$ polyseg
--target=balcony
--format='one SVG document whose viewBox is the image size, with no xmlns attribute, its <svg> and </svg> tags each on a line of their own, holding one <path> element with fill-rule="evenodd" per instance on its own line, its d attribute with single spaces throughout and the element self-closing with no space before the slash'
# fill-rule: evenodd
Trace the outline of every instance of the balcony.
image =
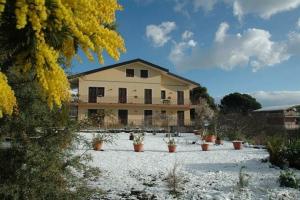
<svg viewBox="0 0 300 200">
<path fill-rule="evenodd" d="M 89 96 L 87 95 L 82 95 L 80 96 L 76 95 L 72 95 L 72 99 L 71 102 L 78 105 L 83 106 L 94 106 L 98 105 L 105 106 L 119 107 L 120 105 L 124 106 L 133 107 L 139 106 L 137 107 L 150 107 L 171 108 L 181 108 L 186 109 L 190 108 L 190 102 L 187 98 L 182 106 L 177 104 L 177 99 L 168 99 L 152 98 L 152 103 L 150 104 L 145 104 L 145 100 L 143 96 L 139 97 L 140 96 L 129 96 L 128 95 L 126 99 L 120 97 L 120 100 L 118 96 L 111 96 L 97 97 L 95 102 L 95 99 L 89 101 Z"/>
</svg>

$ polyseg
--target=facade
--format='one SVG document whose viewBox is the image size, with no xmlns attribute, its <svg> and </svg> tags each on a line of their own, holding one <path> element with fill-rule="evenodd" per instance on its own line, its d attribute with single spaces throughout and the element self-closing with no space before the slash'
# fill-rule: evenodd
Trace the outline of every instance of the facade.
<svg viewBox="0 0 300 200">
<path fill-rule="evenodd" d="M 257 110 L 253 111 L 253 114 L 258 117 L 261 117 L 266 121 L 267 125 L 276 128 L 282 128 L 286 130 L 296 130 L 300 128 L 299 123 L 300 125 L 300 105 L 286 105 L 282 106 L 275 106 L 262 108 Z"/>
<path fill-rule="evenodd" d="M 103 115 L 103 125 L 108 127 L 115 126 L 142 126 L 146 127 L 177 126 L 188 126 L 191 124 L 190 115 L 190 90 L 199 86 L 199 84 L 174 74 L 170 72 L 166 69 L 141 59 L 136 59 L 125 62 L 77 74 L 69 77 L 71 85 L 72 91 L 76 91 L 73 96 L 73 100 L 71 106 L 71 112 L 73 116 L 80 120 L 89 117 L 96 113 Z"/>
</svg>

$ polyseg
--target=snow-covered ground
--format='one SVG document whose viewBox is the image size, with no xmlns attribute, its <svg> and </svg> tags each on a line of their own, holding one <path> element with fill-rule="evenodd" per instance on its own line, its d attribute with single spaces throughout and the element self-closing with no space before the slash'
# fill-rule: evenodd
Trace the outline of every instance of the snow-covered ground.
<svg viewBox="0 0 300 200">
<path fill-rule="evenodd" d="M 184 180 L 184 189 L 181 196 L 177 199 L 291 199 L 300 199 L 300 191 L 289 188 L 280 188 L 277 180 L 280 173 L 280 169 L 271 167 L 268 162 L 262 162 L 262 159 L 268 158 L 268 153 L 264 149 L 244 148 L 241 150 L 234 150 L 231 142 L 225 142 L 224 145 L 218 146 L 211 144 L 210 151 L 203 152 L 199 144 L 190 144 L 198 139 L 195 135 L 186 133 L 181 137 L 177 137 L 178 144 L 176 153 L 168 153 L 167 146 L 163 140 L 166 134 L 161 134 L 153 135 L 149 133 L 145 136 L 144 148 L 145 152 L 137 153 L 133 151 L 133 145 L 128 133 L 119 133 L 115 144 L 104 144 L 103 151 L 90 151 L 93 157 L 93 161 L 91 165 L 99 167 L 102 172 L 102 176 L 93 184 L 108 192 L 103 199 L 176 199 L 170 193 L 165 178 L 176 162 L 179 167 L 178 172 Z M 237 186 L 239 176 L 239 171 L 242 166 L 246 166 L 245 173 L 250 174 L 249 186 L 240 193 Z M 91 138 L 93 134 L 83 133 L 87 138 Z M 296 174 L 300 177 L 300 172 L 296 170 Z"/>
</svg>

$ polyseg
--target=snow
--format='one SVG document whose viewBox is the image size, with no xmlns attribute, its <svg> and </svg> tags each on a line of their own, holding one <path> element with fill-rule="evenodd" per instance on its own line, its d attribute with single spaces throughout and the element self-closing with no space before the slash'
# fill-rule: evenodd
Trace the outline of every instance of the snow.
<svg viewBox="0 0 300 200">
<path fill-rule="evenodd" d="M 300 191 L 295 189 L 279 187 L 277 179 L 280 173 L 280 169 L 271 167 L 270 163 L 261 161 L 269 156 L 265 149 L 244 148 L 241 150 L 234 150 L 231 142 L 224 142 L 224 145 L 217 146 L 212 144 L 210 146 L 210 150 L 205 152 L 201 150 L 197 136 L 189 133 L 184 133 L 179 137 L 176 138 L 178 144 L 176 153 L 169 153 L 166 144 L 163 140 L 166 134 L 161 134 L 153 135 L 149 133 L 146 134 L 144 144 L 144 152 L 137 153 L 133 151 L 133 145 L 128 133 L 118 133 L 115 144 L 104 144 L 103 151 L 89 151 L 93 158 L 91 165 L 99 167 L 102 172 L 102 176 L 97 181 L 91 184 L 99 187 L 107 192 L 104 199 L 143 199 L 137 195 L 146 195 L 145 199 L 177 199 L 170 194 L 165 179 L 168 173 L 173 167 L 176 162 L 179 167 L 178 172 L 185 181 L 184 185 L 184 189 L 179 199 L 209 199 L 213 200 L 238 199 L 295 199 L 300 198 Z M 237 184 L 239 177 L 239 171 L 242 166 L 246 166 L 245 173 L 250 174 L 249 186 L 241 191 L 237 189 Z M 88 133 L 81 133 L 91 140 L 92 134 Z M 295 170 L 296 174 L 300 177 L 300 172 Z M 198 141 L 197 144 L 192 144 L 192 141 Z M 84 150 L 78 150 L 79 153 Z"/>
</svg>

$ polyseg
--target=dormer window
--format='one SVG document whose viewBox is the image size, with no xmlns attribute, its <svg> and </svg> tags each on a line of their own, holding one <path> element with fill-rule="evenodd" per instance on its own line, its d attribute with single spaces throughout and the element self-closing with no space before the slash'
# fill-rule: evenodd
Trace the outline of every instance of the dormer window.
<svg viewBox="0 0 300 200">
<path fill-rule="evenodd" d="M 126 77 L 134 77 L 134 69 L 126 69 Z"/>
<path fill-rule="evenodd" d="M 148 70 L 141 70 L 141 78 L 148 78 Z"/>
</svg>

